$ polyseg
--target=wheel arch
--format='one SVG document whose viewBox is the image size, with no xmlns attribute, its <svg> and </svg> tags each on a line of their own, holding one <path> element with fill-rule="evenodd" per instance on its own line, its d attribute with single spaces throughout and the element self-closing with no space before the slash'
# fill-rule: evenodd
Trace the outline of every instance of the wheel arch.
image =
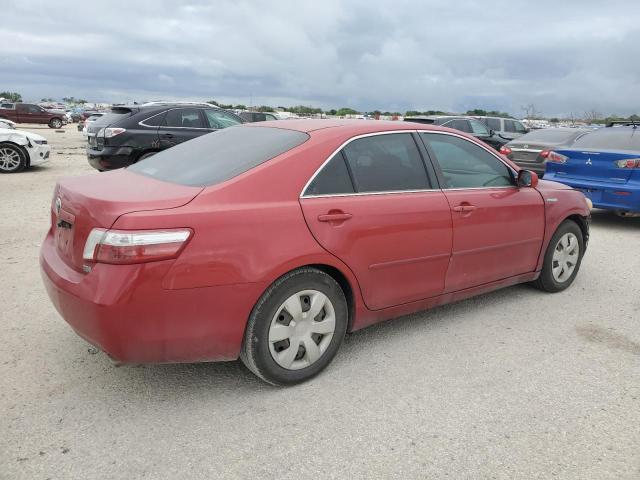
<svg viewBox="0 0 640 480">
<path fill-rule="evenodd" d="M 352 327 L 355 316 L 356 309 L 354 291 L 348 278 L 344 274 L 344 273 L 337 268 L 333 266 L 325 264 L 309 264 L 299 268 L 309 267 L 310 268 L 315 268 L 325 273 L 333 278 L 340 286 L 346 298 L 349 315 L 347 330 L 349 333 L 352 329 Z"/>
<path fill-rule="evenodd" d="M 582 215 L 576 214 L 571 214 L 562 221 L 570 220 L 576 223 L 579 227 L 582 233 L 585 246 L 587 245 L 589 236 L 589 230 L 588 219 Z"/>
<path fill-rule="evenodd" d="M 0 141 L 0 146 L 3 145 L 7 144 L 17 148 L 24 154 L 25 158 L 25 168 L 29 167 L 31 162 L 31 158 L 29 153 L 25 146 L 8 140 L 4 140 L 6 141 Z"/>
</svg>

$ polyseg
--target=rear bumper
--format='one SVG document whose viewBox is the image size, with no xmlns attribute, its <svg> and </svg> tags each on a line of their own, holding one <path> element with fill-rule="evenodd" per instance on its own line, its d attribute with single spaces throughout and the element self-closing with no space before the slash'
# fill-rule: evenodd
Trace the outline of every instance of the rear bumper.
<svg viewBox="0 0 640 480">
<path fill-rule="evenodd" d="M 41 274 L 50 299 L 59 313 L 78 335 L 104 351 L 114 360 L 126 363 L 158 363 L 232 360 L 238 358 L 247 319 L 260 292 L 257 284 L 232 285 L 176 290 L 162 289 L 162 282 L 174 261 L 156 262 L 137 265 L 111 265 L 97 264 L 90 273 L 81 273 L 68 266 L 58 254 L 50 231 L 42 244 L 40 258 Z"/>
<path fill-rule="evenodd" d="M 552 180 L 572 187 L 580 191 L 588 198 L 592 201 L 594 207 L 604 209 L 620 211 L 636 212 L 640 212 L 640 184 L 630 181 L 626 183 L 614 183 L 590 181 L 586 181 L 558 176 L 553 173 L 547 173 L 544 180 Z"/>
<path fill-rule="evenodd" d="M 125 167 L 135 163 L 136 151 L 130 147 L 105 147 L 101 150 L 87 148 L 87 157 L 90 165 L 97 170 L 111 170 Z"/>
</svg>

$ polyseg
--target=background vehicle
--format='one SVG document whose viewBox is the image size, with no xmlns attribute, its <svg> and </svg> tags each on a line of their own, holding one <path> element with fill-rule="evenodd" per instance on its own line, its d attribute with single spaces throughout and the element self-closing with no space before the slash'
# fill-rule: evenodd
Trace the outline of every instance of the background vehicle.
<svg viewBox="0 0 640 480">
<path fill-rule="evenodd" d="M 475 116 L 473 117 L 483 122 L 490 129 L 505 138 L 514 139 L 529 132 L 529 129 L 518 120 L 517 119 L 509 118 L 485 116 Z"/>
<path fill-rule="evenodd" d="M 21 103 L 4 103 L 0 105 L 0 119 L 5 118 L 13 121 L 16 123 L 23 123 L 46 124 L 51 128 L 61 128 L 66 122 L 64 113 L 52 113 L 35 104 Z"/>
<path fill-rule="evenodd" d="M 98 119 L 102 117 L 107 113 L 100 112 L 97 112 L 93 113 L 89 116 L 83 121 L 78 123 L 78 130 L 82 132 L 85 137 L 87 136 L 87 127 L 91 124 L 98 120 Z"/>
<path fill-rule="evenodd" d="M 568 128 L 550 128 L 546 129 L 534 130 L 513 140 L 500 148 L 500 152 L 516 163 L 520 167 L 534 171 L 542 178 L 545 171 L 545 162 L 548 155 L 551 150 L 570 146 L 576 139 L 592 131 L 591 129 Z"/>
<path fill-rule="evenodd" d="M 640 125 L 622 121 L 609 123 L 606 128 L 601 128 L 578 138 L 570 148 L 559 148 L 550 153 L 547 158 L 545 178 L 559 182 L 579 190 L 592 201 L 595 207 L 612 210 L 622 215 L 640 214 Z"/>
<path fill-rule="evenodd" d="M 252 123 L 253 122 L 269 121 L 274 120 L 278 120 L 278 118 L 275 114 L 269 113 L 258 112 L 246 111 L 242 111 L 237 114 L 241 118 L 246 122 Z"/>
<path fill-rule="evenodd" d="M 500 136 L 488 128 L 481 122 L 471 117 L 459 116 L 416 116 L 414 117 L 404 117 L 405 121 L 428 124 L 433 124 L 455 129 L 469 134 L 498 150 L 510 140 Z"/>
<path fill-rule="evenodd" d="M 153 155 L 158 152 L 183 142 L 214 131 L 243 123 L 241 118 L 232 113 L 209 104 L 185 103 L 163 103 L 155 102 L 151 104 L 113 107 L 109 113 L 91 123 L 87 127 L 88 148 L 87 153 L 89 163 L 98 170 L 107 170 L 121 168 Z"/>
<path fill-rule="evenodd" d="M 14 126 L 4 121 L 0 120 L 0 173 L 15 173 L 30 167 L 44 163 L 49 160 L 50 152 L 50 147 L 45 138 L 37 134 L 20 130 L 16 130 Z"/>
<path fill-rule="evenodd" d="M 378 321 L 457 300 L 513 284 L 532 281 L 543 290 L 554 292 L 567 288 L 576 276 L 587 243 L 589 210 L 583 195 L 558 183 L 538 181 L 534 172 L 521 170 L 493 150 L 469 136 L 438 127 L 397 122 L 326 120 L 292 120 L 282 126 L 244 125 L 197 138 L 119 171 L 59 180 L 51 207 L 52 224 L 40 251 L 43 278 L 53 304 L 78 333 L 116 359 L 127 362 L 161 362 L 228 360 L 240 357 L 255 374 L 274 384 L 294 384 L 318 374 L 333 358 L 347 330 L 357 330 Z"/>
</svg>

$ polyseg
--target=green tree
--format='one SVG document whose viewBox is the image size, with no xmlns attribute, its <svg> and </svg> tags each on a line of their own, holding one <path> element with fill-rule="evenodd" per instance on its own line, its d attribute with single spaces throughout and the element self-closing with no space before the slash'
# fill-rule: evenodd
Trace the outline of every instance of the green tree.
<svg viewBox="0 0 640 480">
<path fill-rule="evenodd" d="M 5 98 L 10 101 L 13 102 L 22 102 L 22 95 L 16 92 L 12 92 L 4 91 L 5 92 L 0 92 L 0 98 Z"/>
<path fill-rule="evenodd" d="M 259 112 L 273 112 L 275 111 L 272 107 L 263 105 L 263 106 L 258 107 L 257 110 Z"/>
<path fill-rule="evenodd" d="M 353 109 L 345 107 L 341 107 L 343 108 L 338 109 L 336 113 L 337 116 L 340 116 L 353 115 L 360 113 Z"/>
<path fill-rule="evenodd" d="M 486 110 L 480 109 L 474 109 L 473 110 L 469 110 L 465 113 L 468 115 L 477 116 L 486 116 L 488 115 Z"/>
<path fill-rule="evenodd" d="M 247 108 L 246 106 L 242 104 L 238 104 L 233 107 L 234 109 L 243 110 L 247 110 Z"/>
<path fill-rule="evenodd" d="M 338 110 L 332 109 L 326 112 L 326 113 L 330 115 L 336 115 L 337 111 Z"/>
</svg>

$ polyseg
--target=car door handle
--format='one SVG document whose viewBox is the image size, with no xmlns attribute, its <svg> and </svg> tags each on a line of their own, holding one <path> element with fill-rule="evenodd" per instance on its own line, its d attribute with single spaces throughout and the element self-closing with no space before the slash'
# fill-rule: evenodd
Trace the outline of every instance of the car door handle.
<svg viewBox="0 0 640 480">
<path fill-rule="evenodd" d="M 453 207 L 453 211 L 458 212 L 470 212 L 474 211 L 477 207 L 473 205 L 467 204 L 462 204 L 457 206 Z"/>
<path fill-rule="evenodd" d="M 323 222 L 343 222 L 348 220 L 352 218 L 352 214 L 341 212 L 337 212 L 333 213 L 330 213 L 318 215 L 318 221 Z"/>
</svg>

